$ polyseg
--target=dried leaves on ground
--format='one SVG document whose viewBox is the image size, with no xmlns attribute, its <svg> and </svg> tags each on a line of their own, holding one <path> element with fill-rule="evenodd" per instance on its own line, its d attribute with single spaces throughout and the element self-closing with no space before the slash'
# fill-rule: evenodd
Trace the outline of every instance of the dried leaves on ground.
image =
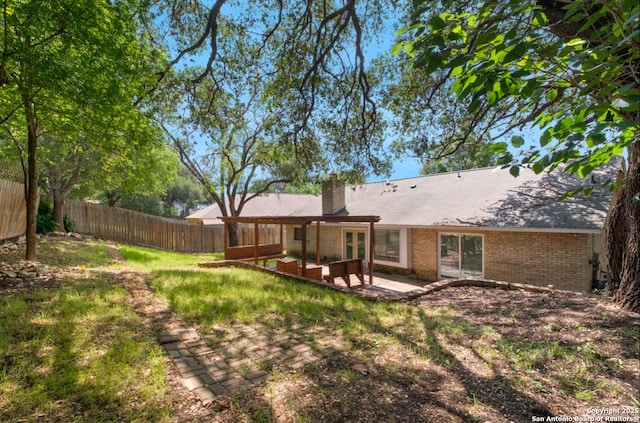
<svg viewBox="0 0 640 423">
<path fill-rule="evenodd" d="M 170 358 L 165 358 L 167 393 L 163 400 L 171 411 L 165 421 L 268 422 L 381 422 L 523 422 L 546 416 L 589 417 L 594 409 L 637 410 L 639 395 L 640 315 L 618 310 L 612 303 L 596 295 L 545 294 L 475 288 L 451 288 L 421 298 L 408 305 L 407 316 L 366 329 L 349 340 L 351 347 L 294 372 L 271 369 L 271 377 L 265 384 L 220 398 L 205 407 L 186 389 Z M 149 289 L 144 276 L 128 270 L 122 263 L 113 268 L 110 263 L 122 261 L 114 244 L 83 237 L 56 237 L 42 238 L 39 251 L 43 265 L 22 263 L 23 245 L 0 248 L 0 296 L 13 296 L 42 289 L 53 289 L 84 275 L 90 256 L 73 261 L 71 252 L 90 244 L 103 248 L 101 271 L 109 273 L 114 284 L 120 284 L 129 291 L 131 308 L 144 318 L 150 336 L 154 336 L 160 327 L 179 322 L 166 303 Z M 36 416 L 36 421 L 82 421 L 81 414 Z M 0 372 L 11 374 L 11 363 L 5 362 Z M 14 421 L 29 421 L 29 416 L 14 416 Z"/>
</svg>

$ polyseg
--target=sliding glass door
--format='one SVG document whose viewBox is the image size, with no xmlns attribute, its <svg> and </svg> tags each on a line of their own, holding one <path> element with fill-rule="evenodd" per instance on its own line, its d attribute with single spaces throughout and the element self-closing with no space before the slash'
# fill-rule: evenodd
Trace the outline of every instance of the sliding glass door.
<svg viewBox="0 0 640 423">
<path fill-rule="evenodd" d="M 476 277 L 483 278 L 483 239 L 481 235 L 440 234 L 439 278 L 443 279 Z"/>
</svg>

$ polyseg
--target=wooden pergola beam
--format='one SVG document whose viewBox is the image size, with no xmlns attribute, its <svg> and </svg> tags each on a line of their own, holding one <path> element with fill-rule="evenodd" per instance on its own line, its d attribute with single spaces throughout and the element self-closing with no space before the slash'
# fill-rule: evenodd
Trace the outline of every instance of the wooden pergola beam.
<svg viewBox="0 0 640 423">
<path fill-rule="evenodd" d="M 361 216 L 345 216 L 323 215 L 317 216 L 258 216 L 236 217 L 219 217 L 219 219 L 226 223 L 241 223 L 278 224 L 310 224 L 314 222 L 335 223 L 359 223 L 378 222 L 381 218 L 378 216 L 369 215 Z"/>
<path fill-rule="evenodd" d="M 316 265 L 320 265 L 320 223 L 321 222 L 317 221 L 316 226 Z"/>
<path fill-rule="evenodd" d="M 301 249 L 301 256 L 302 254 L 301 261 L 301 275 L 306 278 L 306 241 L 307 237 L 306 228 L 307 227 L 306 223 L 303 223 L 301 228 L 301 244 L 302 242 Z"/>
<path fill-rule="evenodd" d="M 254 222 L 254 246 L 255 264 L 257 265 L 259 262 L 259 255 L 260 257 L 259 250 L 259 226 L 258 222 Z"/>
<path fill-rule="evenodd" d="M 307 236 L 307 226 L 315 222 L 317 226 L 316 241 L 316 264 L 319 265 L 320 257 L 320 223 L 369 223 L 370 234 L 369 253 L 369 284 L 372 285 L 373 281 L 373 266 L 375 242 L 374 224 L 380 220 L 379 216 L 368 215 L 360 216 L 350 216 L 321 215 L 317 216 L 255 216 L 233 217 L 219 217 L 224 223 L 225 252 L 227 248 L 227 240 L 226 225 L 229 223 L 241 223 L 254 224 L 255 236 L 255 249 L 256 265 L 258 261 L 258 247 L 259 243 L 258 232 L 258 226 L 261 224 L 275 224 L 280 225 L 280 243 L 282 246 L 283 229 L 283 225 L 301 225 L 301 245 L 302 265 L 301 272 L 303 277 L 306 277 L 307 248 L 306 244 Z"/>
</svg>

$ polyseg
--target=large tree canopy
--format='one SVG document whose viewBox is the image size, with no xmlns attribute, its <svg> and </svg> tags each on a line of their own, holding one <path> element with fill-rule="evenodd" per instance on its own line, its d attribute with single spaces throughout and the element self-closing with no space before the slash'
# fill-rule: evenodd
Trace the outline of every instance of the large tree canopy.
<svg viewBox="0 0 640 423">
<path fill-rule="evenodd" d="M 46 134 L 53 140 L 86 140 L 97 143 L 105 140 L 86 135 L 109 132 L 109 127 L 128 134 L 146 126 L 148 121 L 135 105 L 155 81 L 154 64 L 164 56 L 151 48 L 150 36 L 145 25 L 150 15 L 149 3 L 130 0 L 107 1 L 93 0 L 64 0 L 53 2 L 6 0 L 0 7 L 0 122 L 2 129 L 19 147 L 27 164 L 27 237 L 26 259 L 36 259 L 35 224 L 39 174 L 37 160 L 40 139 Z"/>
<path fill-rule="evenodd" d="M 504 133 L 533 126 L 541 131 L 540 143 L 515 158 L 503 141 L 493 147 L 503 155 L 501 160 L 517 176 L 520 165 L 530 165 L 537 173 L 566 163 L 566 171 L 585 177 L 595 168 L 626 152 L 627 166 L 623 167 L 606 226 L 609 275 L 608 291 L 625 308 L 640 312 L 640 162 L 640 122 L 639 118 L 640 76 L 638 65 L 640 61 L 640 7 L 635 1 L 591 0 L 565 1 L 537 0 L 488 1 L 472 4 L 455 0 L 438 1 L 416 0 L 411 22 L 401 36 L 406 39 L 397 45 L 396 53 L 403 49 L 413 59 L 413 66 L 429 73 L 444 72 L 450 84 L 450 90 L 466 103 L 469 112 L 473 112 L 486 103 L 500 111 Z M 511 144 L 516 148 L 523 148 L 524 138 L 514 134 Z"/>
<path fill-rule="evenodd" d="M 169 137 L 185 165 L 202 184 L 223 215 L 238 216 L 246 203 L 262 193 L 292 183 L 302 186 L 314 183 L 333 173 L 345 181 L 362 182 L 368 173 L 388 173 L 390 163 L 385 156 L 382 117 L 373 100 L 373 89 L 376 82 L 368 68 L 365 52 L 385 24 L 381 11 L 394 0 L 376 0 L 372 2 L 315 0 L 305 2 L 276 0 L 260 2 L 217 0 L 208 9 L 201 5 L 168 0 L 165 18 L 169 24 L 166 36 L 174 41 L 175 59 L 162 77 L 173 90 L 161 94 L 165 101 L 163 122 Z M 229 228 L 230 242 L 235 245 L 234 228 Z"/>
<path fill-rule="evenodd" d="M 392 138 L 392 150 L 398 156 L 403 158 L 408 155 L 422 163 L 421 174 L 427 174 L 490 166 L 496 163 L 498 156 L 491 148 L 491 135 L 495 122 L 500 120 L 502 115 L 501 111 L 492 109 L 486 101 L 475 110 L 469 112 L 465 102 L 441 88 L 450 86 L 446 73 L 441 71 L 429 74 L 410 66 L 410 62 L 405 56 L 397 57 L 384 56 L 376 59 L 376 70 L 384 82 L 378 90 L 381 105 L 389 111 L 387 118 L 390 122 Z"/>
<path fill-rule="evenodd" d="M 265 115 L 274 120 L 273 134 L 294 150 L 298 168 L 306 170 L 300 174 L 314 179 L 330 173 L 341 173 L 348 179 L 362 179 L 365 174 L 388 172 L 389 164 L 384 158 L 382 119 L 372 96 L 374 82 L 369 71 L 365 51 L 375 45 L 386 23 L 383 11 L 395 5 L 395 0 L 356 1 L 312 0 L 307 1 L 277 0 L 254 2 L 231 0 L 217 0 L 208 8 L 199 3 L 167 0 L 165 17 L 169 23 L 167 37 L 171 38 L 176 49 L 172 69 L 190 67 L 192 62 L 205 64 L 188 79 L 196 85 L 209 79 L 214 90 L 230 92 L 227 85 L 239 77 L 245 81 L 259 80 L 261 86 L 257 99 Z M 238 73 L 236 63 L 240 57 L 245 63 L 244 71 Z M 165 77 L 171 76 L 171 70 L 166 70 Z"/>
</svg>

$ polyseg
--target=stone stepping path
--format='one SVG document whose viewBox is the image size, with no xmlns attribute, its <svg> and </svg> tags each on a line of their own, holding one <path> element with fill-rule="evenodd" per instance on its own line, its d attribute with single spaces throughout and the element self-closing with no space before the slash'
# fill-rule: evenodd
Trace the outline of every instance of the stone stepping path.
<svg viewBox="0 0 640 423">
<path fill-rule="evenodd" d="M 284 371 L 294 371 L 334 353 L 348 348 L 348 344 L 322 328 L 307 328 L 296 326 L 275 330 L 257 324 L 252 326 L 244 325 L 225 326 L 221 331 L 225 334 L 222 340 L 215 339 L 217 334 L 211 335 L 211 342 L 207 343 L 195 329 L 180 325 L 171 329 L 159 331 L 158 342 L 171 358 L 179 371 L 188 390 L 195 393 L 205 406 L 220 396 L 227 395 L 242 389 L 261 384 L 267 381 L 274 367 Z M 372 300 L 409 301 L 447 288 L 465 286 L 475 286 L 511 290 L 517 289 L 546 294 L 554 292 L 552 285 L 546 288 L 528 285 L 481 279 L 443 280 L 406 292 L 395 292 L 382 286 L 363 285 L 350 288 L 304 279 L 309 282 L 325 285 L 331 288 Z M 223 267 L 231 264 L 222 262 Z M 231 263 L 242 266 L 246 264 Z"/>
<path fill-rule="evenodd" d="M 333 353 L 347 348 L 348 344 L 332 335 L 313 328 L 304 328 L 299 326 L 273 331 L 266 328 L 243 325 L 236 325 L 225 329 L 224 341 L 216 342 L 216 348 L 210 347 L 194 328 L 183 327 L 160 332 L 158 336 L 158 342 L 172 359 L 180 373 L 188 390 L 194 392 L 205 406 L 216 399 L 216 397 L 229 394 L 241 389 L 264 383 L 271 376 L 271 370 L 275 367 L 285 371 L 294 371 Z"/>
<path fill-rule="evenodd" d="M 180 327 L 159 332 L 158 342 L 172 359 L 180 373 L 188 390 L 194 392 L 205 406 L 210 403 L 217 397 L 230 394 L 238 390 L 267 382 L 273 368 L 278 368 L 284 371 L 294 371 L 348 347 L 346 342 L 320 328 L 307 328 L 296 326 L 275 330 L 258 325 L 234 325 L 223 328 L 224 338 L 221 342 L 212 339 L 213 349 L 194 328 Z M 386 292 L 379 296 L 391 301 L 410 300 L 447 288 L 461 286 L 478 286 L 502 289 L 521 289 L 533 292 L 544 293 L 553 292 L 553 287 L 543 288 L 529 285 L 509 283 L 489 280 L 470 280 L 447 280 L 436 282 L 410 292 L 390 295 Z M 367 287 L 363 289 L 350 289 L 350 293 L 371 298 L 371 293 L 362 294 Z"/>
</svg>

